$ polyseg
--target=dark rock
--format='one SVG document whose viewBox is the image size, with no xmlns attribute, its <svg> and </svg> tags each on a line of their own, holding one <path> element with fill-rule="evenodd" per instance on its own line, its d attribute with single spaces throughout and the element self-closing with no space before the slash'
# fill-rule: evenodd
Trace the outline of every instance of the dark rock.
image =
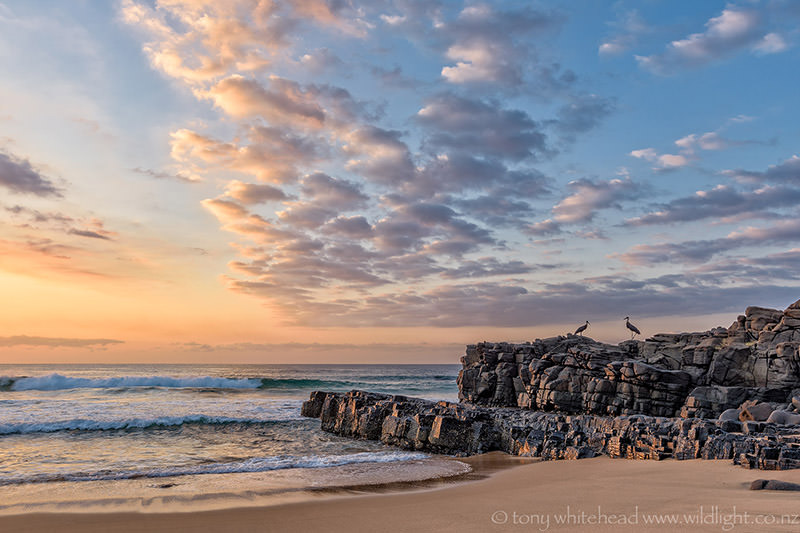
<svg viewBox="0 0 800 533">
<path fill-rule="evenodd" d="M 750 490 L 770 490 L 793 491 L 800 491 L 800 484 L 777 480 L 771 480 L 757 479 L 752 482 L 750 486 Z"/>
<path fill-rule="evenodd" d="M 347 437 L 374 439 L 403 448 L 458 455 L 480 453 L 494 450 L 549 459 L 577 459 L 598 454 L 639 459 L 727 459 L 746 468 L 771 469 L 800 468 L 800 437 L 793 426 L 800 422 L 800 300 L 783 311 L 750 306 L 730 327 L 694 333 L 658 334 L 643 341 L 627 341 L 614 346 L 576 335 L 559 336 L 522 343 L 481 343 L 467 346 L 457 381 L 461 403 L 431 402 L 417 399 L 356 391 L 345 393 L 314 392 L 302 408 L 302 415 L 321 418 L 321 429 Z"/>
<path fill-rule="evenodd" d="M 377 440 L 403 448 L 456 455 L 465 455 L 498 450 L 512 454 L 541 457 L 545 459 L 577 459 L 602 454 L 617 457 L 658 460 L 671 457 L 677 459 L 727 459 L 748 468 L 785 469 L 800 467 L 800 436 L 788 428 L 757 422 L 722 421 L 630 415 L 614 417 L 586 414 L 568 415 L 511 408 L 485 407 L 353 391 L 346 393 L 313 393 L 314 404 L 324 395 L 320 412 L 321 428 L 339 435 Z"/>
<path fill-rule="evenodd" d="M 615 346 L 597 342 L 588 337 L 570 335 L 541 339 L 526 344 L 484 343 L 469 346 L 462 360 L 463 367 L 458 380 L 460 401 L 477 405 L 527 409 L 578 414 L 619 415 L 642 413 L 651 415 L 714 418 L 727 409 L 736 408 L 748 400 L 788 403 L 790 391 L 800 384 L 800 308 L 790 306 L 785 312 L 752 306 L 728 328 L 716 328 L 705 332 L 656 335 L 643 341 L 627 341 Z"/>
</svg>

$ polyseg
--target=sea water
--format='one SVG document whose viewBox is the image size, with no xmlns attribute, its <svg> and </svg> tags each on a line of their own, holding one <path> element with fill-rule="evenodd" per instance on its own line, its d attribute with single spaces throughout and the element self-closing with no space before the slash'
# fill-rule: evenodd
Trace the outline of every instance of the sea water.
<svg viewBox="0 0 800 533">
<path fill-rule="evenodd" d="M 136 480 L 143 487 L 169 487 L 200 479 L 235 479 L 220 474 L 261 474 L 259 480 L 270 479 L 270 488 L 315 486 L 322 479 L 335 486 L 337 472 L 349 476 L 356 472 L 404 471 L 404 465 L 423 462 L 429 456 L 386 446 L 376 442 L 343 438 L 320 431 L 318 420 L 300 417 L 300 406 L 312 390 L 341 391 L 360 389 L 439 400 L 457 400 L 457 365 L 0 365 L 0 494 L 13 506 L 25 501 L 24 494 L 38 494 L 40 504 L 47 500 L 48 489 L 95 492 L 102 482 Z M 158 485 L 158 481 L 169 478 L 170 483 Z"/>
</svg>

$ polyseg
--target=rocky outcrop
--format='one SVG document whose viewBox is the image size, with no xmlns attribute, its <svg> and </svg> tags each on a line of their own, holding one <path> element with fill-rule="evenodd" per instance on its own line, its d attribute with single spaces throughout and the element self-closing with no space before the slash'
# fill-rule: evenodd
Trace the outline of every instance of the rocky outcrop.
<svg viewBox="0 0 800 533">
<path fill-rule="evenodd" d="M 800 467 L 800 435 L 791 428 L 768 423 L 657 417 L 638 415 L 608 416 L 555 414 L 512 408 L 491 408 L 355 391 L 345 393 L 314 392 L 301 410 L 305 416 L 320 417 L 322 429 L 344 436 L 377 440 L 402 448 L 454 455 L 467 455 L 497 450 L 516 455 L 541 457 L 545 459 L 576 459 L 604 454 L 614 457 L 638 459 L 726 459 L 748 468 L 775 470 Z"/>
<path fill-rule="evenodd" d="M 800 300 L 783 311 L 750 306 L 731 326 L 698 333 L 659 334 L 644 341 L 627 341 L 615 346 L 597 342 L 587 337 L 568 335 L 519 344 L 505 343 L 484 343 L 468 346 L 458 379 L 460 401 L 474 405 L 508 407 L 575 414 L 621 415 L 642 414 L 657 416 L 714 418 L 724 411 L 752 400 L 777 404 L 787 403 L 800 383 Z"/>
<path fill-rule="evenodd" d="M 458 380 L 460 403 L 437 402 L 356 391 L 345 393 L 314 392 L 302 408 L 302 415 L 320 418 L 322 429 L 339 435 L 376 440 L 403 448 L 458 455 L 482 453 L 494 450 L 549 459 L 576 459 L 600 454 L 637 459 L 728 459 L 747 468 L 772 469 L 800 468 L 800 300 L 783 311 L 750 306 L 731 326 L 698 333 L 660 334 L 643 341 L 627 341 L 615 346 L 572 334 L 524 343 L 484 343 L 467 346 Z"/>
</svg>

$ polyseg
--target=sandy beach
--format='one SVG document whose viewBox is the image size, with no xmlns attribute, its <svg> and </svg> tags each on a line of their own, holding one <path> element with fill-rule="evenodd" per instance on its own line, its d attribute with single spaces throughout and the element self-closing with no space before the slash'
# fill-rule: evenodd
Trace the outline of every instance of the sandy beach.
<svg viewBox="0 0 800 533">
<path fill-rule="evenodd" d="M 2 517 L 3 530 L 14 531 L 275 531 L 409 531 L 743 531 L 797 531 L 800 527 L 800 501 L 796 492 L 749 491 L 751 481 L 761 478 L 800 482 L 800 471 L 757 471 L 738 468 L 725 461 L 630 461 L 602 457 L 577 461 L 538 462 L 500 470 L 483 479 L 435 486 L 363 494 L 317 495 L 305 501 L 267 506 L 206 511 L 161 513 L 29 514 Z"/>
</svg>

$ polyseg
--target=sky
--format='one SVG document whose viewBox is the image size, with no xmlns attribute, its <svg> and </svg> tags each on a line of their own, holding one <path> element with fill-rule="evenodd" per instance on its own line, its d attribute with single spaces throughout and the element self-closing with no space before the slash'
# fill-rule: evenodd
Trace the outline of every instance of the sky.
<svg viewBox="0 0 800 533">
<path fill-rule="evenodd" d="M 800 298 L 800 3 L 789 0 L 720 2 L 667 0 L 470 2 L 427 0 L 118 0 L 112 1 L 0 0 L 0 292 L 0 362 L 457 363 L 467 342 L 531 340 L 566 333 L 589 320 L 588 336 L 611 343 L 628 339 L 624 316 L 648 335 L 728 326 L 749 305 L 784 308 Z"/>
</svg>

